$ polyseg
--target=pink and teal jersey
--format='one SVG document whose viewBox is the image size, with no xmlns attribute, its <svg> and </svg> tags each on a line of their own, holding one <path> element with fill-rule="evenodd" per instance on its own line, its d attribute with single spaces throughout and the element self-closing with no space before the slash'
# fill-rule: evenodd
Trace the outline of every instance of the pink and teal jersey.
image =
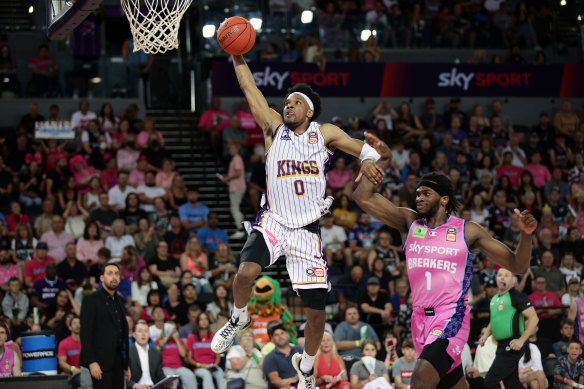
<svg viewBox="0 0 584 389">
<path fill-rule="evenodd" d="M 418 356 L 423 348 L 437 339 L 449 339 L 449 345 L 447 351 L 454 361 L 452 368 L 460 364 L 460 354 L 464 345 L 468 339 L 469 327 L 469 308 L 466 304 L 468 291 L 472 278 L 472 262 L 469 250 L 465 240 L 465 220 L 450 216 L 444 224 L 435 228 L 427 226 L 424 219 L 415 220 L 410 227 L 404 248 L 413 303 L 412 332 Z"/>
<path fill-rule="evenodd" d="M 13 350 L 7 347 L 4 347 L 4 352 L 1 359 L 0 360 L 0 377 L 7 377 L 12 376 L 12 371 L 14 363 L 14 354 Z"/>
</svg>

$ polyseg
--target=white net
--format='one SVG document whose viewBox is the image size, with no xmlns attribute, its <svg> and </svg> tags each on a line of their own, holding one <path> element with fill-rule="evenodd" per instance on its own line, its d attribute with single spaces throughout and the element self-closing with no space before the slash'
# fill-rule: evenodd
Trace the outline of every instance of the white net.
<svg viewBox="0 0 584 389">
<path fill-rule="evenodd" d="M 141 50 L 150 54 L 160 54 L 178 47 L 178 33 L 182 17 L 191 4 L 192 0 L 121 0 L 122 7 L 129 22 L 133 37 L 134 48 L 134 52 Z"/>
</svg>

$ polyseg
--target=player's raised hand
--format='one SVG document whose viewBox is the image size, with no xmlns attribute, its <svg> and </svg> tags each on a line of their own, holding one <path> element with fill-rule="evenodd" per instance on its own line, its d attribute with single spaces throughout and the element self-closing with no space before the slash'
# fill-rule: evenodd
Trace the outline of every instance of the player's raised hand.
<svg viewBox="0 0 584 389">
<path fill-rule="evenodd" d="M 363 162 L 359 175 L 355 178 L 355 183 L 359 183 L 364 176 L 376 185 L 382 182 L 384 174 L 384 169 L 380 168 L 376 163 L 371 160 L 367 160 Z M 387 145 L 372 133 L 366 132 L 365 135 L 368 144 L 376 150 L 384 161 L 391 160 L 392 156 L 391 151 Z"/>
<path fill-rule="evenodd" d="M 519 217 L 519 226 L 522 232 L 528 234 L 532 234 L 536 230 L 537 226 L 537 222 L 533 215 L 526 210 L 520 212 L 516 207 L 514 210 L 515 214 Z"/>
<path fill-rule="evenodd" d="M 387 144 L 381 140 L 371 132 L 365 132 L 364 135 L 366 139 L 368 144 L 372 146 L 380 155 L 382 160 L 391 160 L 392 156 L 391 151 Z"/>
</svg>

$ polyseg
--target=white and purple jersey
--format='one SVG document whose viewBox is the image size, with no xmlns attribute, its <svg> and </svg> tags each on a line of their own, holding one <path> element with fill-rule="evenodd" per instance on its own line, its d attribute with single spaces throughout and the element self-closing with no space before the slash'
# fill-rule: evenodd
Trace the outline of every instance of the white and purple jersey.
<svg viewBox="0 0 584 389">
<path fill-rule="evenodd" d="M 307 130 L 301 134 L 296 134 L 283 124 L 276 130 L 272 144 L 267 152 L 266 161 L 266 195 L 267 201 L 259 215 L 257 221 L 267 212 L 280 223 L 289 228 L 299 228 L 307 225 L 317 220 L 322 216 L 325 205 L 326 173 L 329 169 L 332 152 L 326 148 L 319 123 L 311 122 Z"/>
</svg>

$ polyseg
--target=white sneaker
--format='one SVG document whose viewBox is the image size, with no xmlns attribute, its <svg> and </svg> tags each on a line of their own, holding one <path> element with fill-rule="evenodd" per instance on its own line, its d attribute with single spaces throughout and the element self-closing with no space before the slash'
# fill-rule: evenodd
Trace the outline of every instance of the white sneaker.
<svg viewBox="0 0 584 389">
<path fill-rule="evenodd" d="M 231 239 L 241 239 L 245 237 L 246 237 L 246 233 L 244 231 L 240 230 L 239 230 L 229 235 L 230 240 Z"/>
<path fill-rule="evenodd" d="M 247 328 L 251 326 L 252 322 L 251 317 L 250 317 L 247 323 L 238 323 L 239 319 L 238 318 L 235 322 L 231 317 L 228 321 L 215 335 L 212 340 L 211 347 L 215 353 L 220 354 L 228 350 L 233 343 L 235 337 L 238 332 Z"/>
<path fill-rule="evenodd" d="M 316 388 L 314 375 L 312 370 L 309 374 L 303 373 L 300 368 L 300 363 L 303 355 L 299 353 L 295 353 L 292 357 L 292 364 L 295 370 L 297 371 L 299 379 L 297 389 L 314 389 Z"/>
</svg>

